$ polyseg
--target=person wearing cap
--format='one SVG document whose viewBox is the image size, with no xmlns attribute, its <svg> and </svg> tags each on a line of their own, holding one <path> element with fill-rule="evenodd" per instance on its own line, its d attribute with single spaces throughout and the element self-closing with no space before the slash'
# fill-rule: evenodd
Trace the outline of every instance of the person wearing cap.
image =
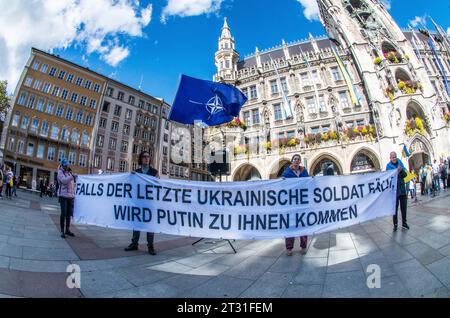
<svg viewBox="0 0 450 318">
<path fill-rule="evenodd" d="M 69 236 L 75 236 L 70 230 L 70 220 L 73 215 L 74 201 L 74 193 L 76 177 L 72 172 L 68 162 L 66 159 L 63 159 L 58 169 L 57 175 L 57 179 L 59 186 L 57 195 L 58 195 L 60 205 L 61 209 L 60 221 L 61 237 L 65 238 L 67 234 Z"/>
</svg>

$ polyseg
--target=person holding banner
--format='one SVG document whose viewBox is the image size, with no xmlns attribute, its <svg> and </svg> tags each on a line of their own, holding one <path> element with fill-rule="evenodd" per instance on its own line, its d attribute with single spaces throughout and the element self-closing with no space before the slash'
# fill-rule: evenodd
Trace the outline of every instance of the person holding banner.
<svg viewBox="0 0 450 318">
<path fill-rule="evenodd" d="M 387 165 L 386 170 L 391 170 L 398 169 L 397 190 L 397 197 L 396 204 L 395 215 L 393 216 L 394 232 L 397 231 L 398 223 L 398 208 L 400 204 L 400 206 L 402 217 L 402 229 L 409 229 L 407 222 L 407 195 L 405 183 L 404 179 L 407 175 L 405 168 L 401 160 L 398 159 L 395 152 L 391 152 L 390 157 L 390 161 Z"/>
<path fill-rule="evenodd" d="M 138 161 L 140 168 L 133 173 L 140 173 L 148 175 L 155 177 L 159 177 L 158 171 L 150 166 L 150 154 L 147 150 L 140 153 Z M 124 251 L 131 251 L 138 250 L 139 241 L 140 235 L 140 231 L 133 230 L 132 242 Z M 148 253 L 152 255 L 156 255 L 153 244 L 154 240 L 154 233 L 147 232 Z"/>
<path fill-rule="evenodd" d="M 283 178 L 294 178 L 307 177 L 309 176 L 304 166 L 300 166 L 301 161 L 301 157 L 299 154 L 295 154 L 291 160 L 291 165 L 287 168 L 285 170 L 282 175 Z M 286 254 L 288 256 L 292 256 L 292 250 L 294 246 L 295 240 L 294 236 L 289 238 L 285 238 Z M 307 244 L 307 236 L 301 236 L 300 239 L 301 254 L 306 254 Z"/>
<path fill-rule="evenodd" d="M 76 175 L 73 174 L 67 160 L 63 159 L 58 169 L 57 176 L 57 180 L 59 184 L 58 196 L 61 209 L 60 221 L 61 237 L 65 239 L 66 235 L 74 237 L 75 236 L 70 230 L 70 220 L 73 215 L 74 206 L 75 188 Z"/>
</svg>

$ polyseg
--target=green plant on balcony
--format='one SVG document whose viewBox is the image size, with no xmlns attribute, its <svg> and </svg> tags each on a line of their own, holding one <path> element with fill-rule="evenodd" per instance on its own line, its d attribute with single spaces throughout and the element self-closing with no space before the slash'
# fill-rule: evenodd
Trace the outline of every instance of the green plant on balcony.
<svg viewBox="0 0 450 318">
<path fill-rule="evenodd" d="M 417 81 L 412 81 L 409 80 L 405 81 L 399 81 L 397 85 L 398 89 L 404 93 L 405 94 L 412 94 L 416 93 L 417 89 L 422 89 L 422 87 L 421 83 Z"/>
<path fill-rule="evenodd" d="M 268 142 L 263 142 L 263 148 L 266 150 L 271 150 L 272 148 L 272 144 L 269 140 Z"/>
<path fill-rule="evenodd" d="M 393 85 L 391 84 L 389 84 L 387 88 L 385 90 L 385 96 L 390 98 L 391 103 L 393 103 L 394 99 L 394 90 L 395 90 Z"/>
<path fill-rule="evenodd" d="M 412 118 L 406 121 L 406 123 L 405 134 L 406 134 L 410 137 L 411 137 L 416 133 L 418 133 L 422 135 L 426 135 L 426 130 L 425 130 L 423 122 L 421 118 L 417 117 L 414 119 Z"/>
<path fill-rule="evenodd" d="M 244 145 L 240 145 L 238 146 L 234 146 L 234 154 L 237 155 L 244 154 L 248 153 L 248 148 Z"/>
<path fill-rule="evenodd" d="M 401 54 L 396 51 L 392 51 L 390 52 L 384 53 L 384 57 L 391 63 L 401 63 L 403 60 L 403 58 Z"/>
<path fill-rule="evenodd" d="M 287 147 L 293 147 L 297 146 L 300 142 L 301 141 L 297 138 L 291 138 L 287 143 Z"/>
<path fill-rule="evenodd" d="M 238 127 L 244 129 L 242 130 L 246 130 L 247 128 L 246 124 L 243 122 L 237 117 L 230 122 L 224 125 L 229 128 L 236 128 Z"/>
<path fill-rule="evenodd" d="M 450 124 L 450 111 L 446 113 L 445 113 L 443 117 L 447 124 Z"/>
<path fill-rule="evenodd" d="M 380 65 L 382 61 L 382 58 L 380 57 L 376 57 L 374 60 L 374 64 L 376 65 Z"/>
</svg>

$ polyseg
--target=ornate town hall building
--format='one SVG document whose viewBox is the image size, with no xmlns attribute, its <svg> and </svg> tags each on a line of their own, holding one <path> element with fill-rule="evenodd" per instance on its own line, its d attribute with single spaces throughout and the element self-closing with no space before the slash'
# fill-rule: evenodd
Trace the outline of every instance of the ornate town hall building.
<svg viewBox="0 0 450 318">
<path fill-rule="evenodd" d="M 443 77 L 450 74 L 449 38 L 442 32 L 432 33 L 401 30 L 380 2 L 376 0 L 318 0 L 322 22 L 329 36 L 291 43 L 282 42 L 281 46 L 264 51 L 257 51 L 243 60 L 235 49 L 235 41 L 225 18 L 215 57 L 217 72 L 213 79 L 235 85 L 247 95 L 248 101 L 242 108 L 239 119 L 225 126 L 211 128 L 210 136 L 234 138 L 234 146 L 229 146 L 231 161 L 230 181 L 278 178 L 294 153 L 300 153 L 310 175 L 319 175 L 326 164 L 332 163 L 338 175 L 384 170 L 391 150 L 400 155 L 405 144 L 411 156 L 403 161 L 416 170 L 424 163 L 450 155 L 449 120 L 449 92 Z"/>
</svg>

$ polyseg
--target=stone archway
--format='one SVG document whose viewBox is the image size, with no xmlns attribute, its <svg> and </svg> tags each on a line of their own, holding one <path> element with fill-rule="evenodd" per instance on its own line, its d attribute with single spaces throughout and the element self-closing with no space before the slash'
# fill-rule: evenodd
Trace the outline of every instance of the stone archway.
<svg viewBox="0 0 450 318">
<path fill-rule="evenodd" d="M 272 167 L 270 171 L 269 179 L 276 179 L 281 178 L 282 174 L 287 167 L 291 164 L 291 161 L 290 160 L 286 158 L 281 158 L 283 159 L 279 159 Z"/>
<path fill-rule="evenodd" d="M 430 142 L 423 137 L 416 136 L 410 144 L 409 151 L 411 155 L 408 160 L 410 170 L 414 170 L 417 175 L 420 168 L 425 164 L 431 162 L 431 149 L 429 145 L 426 145 Z"/>
<path fill-rule="evenodd" d="M 431 135 L 430 124 L 428 118 L 425 113 L 422 106 L 417 102 L 413 100 L 408 103 L 406 110 L 406 114 L 407 122 L 409 122 L 414 121 L 414 127 L 416 126 L 415 121 L 415 119 L 418 118 L 423 122 L 425 130 Z"/>
<path fill-rule="evenodd" d="M 233 177 L 233 181 L 248 181 L 261 180 L 262 178 L 260 173 L 256 167 L 250 164 L 246 163 L 237 168 L 236 170 Z"/>
<path fill-rule="evenodd" d="M 333 164 L 334 171 L 335 175 L 342 175 L 343 171 L 342 166 L 337 158 L 331 154 L 325 153 L 316 158 L 311 165 L 311 167 L 309 170 L 309 174 L 312 176 L 319 176 L 323 175 L 324 170 L 329 164 Z"/>
<path fill-rule="evenodd" d="M 375 153 L 368 149 L 362 149 L 358 150 L 356 154 L 354 155 L 350 165 L 350 174 L 364 173 L 380 171 L 381 169 L 380 161 L 379 160 Z"/>
</svg>

